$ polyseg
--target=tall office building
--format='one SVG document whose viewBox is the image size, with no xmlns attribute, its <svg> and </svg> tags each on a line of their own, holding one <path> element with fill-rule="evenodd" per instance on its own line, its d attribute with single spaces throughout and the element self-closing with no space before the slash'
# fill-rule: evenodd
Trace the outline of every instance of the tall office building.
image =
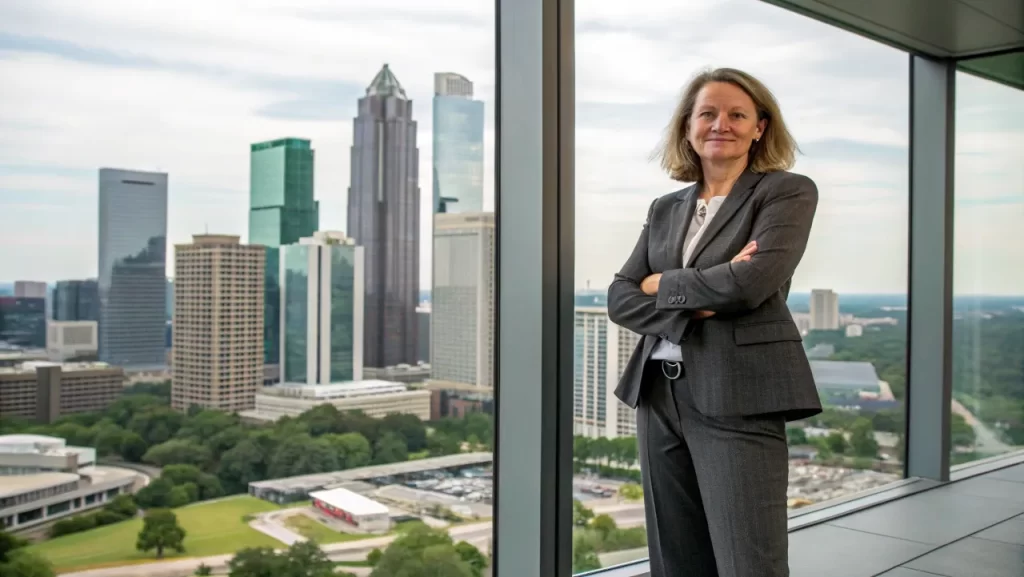
<svg viewBox="0 0 1024 577">
<path fill-rule="evenodd" d="M 46 345 L 46 300 L 42 298 L 23 298 L 6 296 L 0 298 L 0 342 L 22 348 L 44 349 Z"/>
<path fill-rule="evenodd" d="M 14 296 L 17 298 L 41 298 L 46 299 L 48 295 L 48 286 L 46 282 L 30 281 L 15 281 L 14 286 Z"/>
<path fill-rule="evenodd" d="M 171 398 L 172 406 L 179 410 L 186 410 L 193 405 L 230 412 L 249 410 L 255 408 L 255 395 L 263 382 L 263 327 L 265 246 L 240 244 L 238 235 L 194 235 L 192 243 L 175 245 L 175 296 L 172 364 L 173 370 Z"/>
<path fill-rule="evenodd" d="M 158 367 L 166 365 L 165 329 L 167 204 L 168 177 L 166 173 L 142 172 L 103 168 L 99 172 L 99 195 L 98 284 L 100 305 L 99 354 L 102 361 L 125 367 Z"/>
<path fill-rule="evenodd" d="M 431 375 L 434 380 L 493 387 L 495 254 L 495 221 L 493 213 L 470 213 L 448 214 L 441 213 L 434 216 L 434 288 L 432 294 L 430 327 L 431 335 Z"/>
<path fill-rule="evenodd" d="M 435 73 L 435 86 L 433 102 L 433 161 L 432 172 L 434 213 L 444 213 L 479 212 L 483 210 L 484 134 L 484 103 L 473 99 L 473 83 L 457 73 Z"/>
<path fill-rule="evenodd" d="M 811 330 L 838 330 L 840 326 L 838 294 L 828 289 L 813 289 L 811 293 L 810 304 L 810 326 Z"/>
<path fill-rule="evenodd" d="M 99 321 L 99 298 L 97 281 L 93 279 L 88 280 L 65 280 L 57 282 L 53 293 L 52 320 L 61 321 Z"/>
<path fill-rule="evenodd" d="M 285 138 L 251 145 L 250 168 L 250 194 L 249 243 L 266 246 L 265 307 L 264 332 L 265 364 L 279 363 L 280 327 L 279 247 L 298 242 L 300 238 L 311 236 L 319 227 L 319 202 L 314 200 L 314 153 L 308 139 Z"/>
<path fill-rule="evenodd" d="M 290 384 L 323 385 L 341 382 L 363 380 L 363 354 L 362 346 L 364 303 L 364 249 L 340 232 L 316 232 L 313 237 L 300 239 L 299 243 L 282 247 L 280 272 L 282 301 L 281 381 Z"/>
<path fill-rule="evenodd" d="M 592 438 L 603 437 L 636 436 L 636 412 L 614 397 L 614 390 L 631 355 L 640 339 L 638 335 L 609 321 L 606 308 L 602 306 L 577 306 L 575 310 L 574 357 L 574 433 Z"/>
<path fill-rule="evenodd" d="M 412 103 L 386 63 L 358 101 L 358 112 L 353 124 L 354 133 L 351 161 L 351 184 L 348 193 L 348 232 L 365 251 L 365 269 L 364 366 L 379 368 L 403 364 L 416 364 L 418 353 L 418 339 L 416 309 L 419 298 L 419 217 L 418 152 L 416 141 L 416 124 L 412 116 Z"/>
</svg>

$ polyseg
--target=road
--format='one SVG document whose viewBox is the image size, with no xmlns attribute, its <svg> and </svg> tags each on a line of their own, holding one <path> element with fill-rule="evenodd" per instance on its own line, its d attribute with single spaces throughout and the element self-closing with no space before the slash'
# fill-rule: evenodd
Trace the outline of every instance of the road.
<svg viewBox="0 0 1024 577">
<path fill-rule="evenodd" d="M 158 561 L 145 564 L 103 568 L 62 574 L 62 577 L 188 577 L 202 564 L 212 568 L 215 574 L 226 573 L 226 565 L 234 555 L 228 555 Z M 364 561 L 367 554 L 375 548 L 385 549 L 396 536 L 384 536 L 356 541 L 323 545 L 322 548 L 332 561 Z M 610 500 L 594 505 L 595 514 L 608 514 L 623 528 L 644 525 L 643 504 L 620 504 Z M 492 532 L 492 523 L 488 521 L 452 527 L 448 532 L 455 541 L 467 541 L 486 554 L 491 544 Z M 288 510 L 273 512 L 279 515 L 262 515 L 252 522 L 275 533 L 260 530 L 284 542 L 302 538 L 281 525 L 278 521 Z M 361 571 L 356 568 L 344 568 L 361 576 L 368 575 L 369 571 Z"/>
<path fill-rule="evenodd" d="M 954 399 L 951 403 L 951 408 L 954 413 L 961 415 L 970 426 L 972 426 L 975 432 L 975 451 L 982 453 L 988 453 L 992 454 L 1005 453 L 1016 449 L 1015 447 L 1005 443 L 1000 439 L 998 434 L 994 432 L 973 415 L 963 404 Z"/>
</svg>

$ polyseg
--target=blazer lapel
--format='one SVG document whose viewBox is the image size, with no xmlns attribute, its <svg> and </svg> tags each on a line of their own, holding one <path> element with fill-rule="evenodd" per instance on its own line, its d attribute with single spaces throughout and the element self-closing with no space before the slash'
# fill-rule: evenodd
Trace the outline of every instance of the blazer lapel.
<svg viewBox="0 0 1024 577">
<path fill-rule="evenodd" d="M 702 251 L 721 230 L 738 210 L 742 206 L 744 205 L 753 189 L 763 176 L 763 174 L 754 173 L 747 169 L 738 179 L 699 239 L 691 254 L 689 263 L 684 263 L 685 266 L 690 266 L 699 256 Z"/>
<path fill-rule="evenodd" d="M 675 264 L 670 268 L 681 268 L 683 264 L 683 246 L 688 228 L 691 224 L 696 205 L 697 193 L 697 185 L 693 185 L 677 193 L 677 202 L 673 205 L 671 213 L 670 234 L 669 261 Z"/>
</svg>

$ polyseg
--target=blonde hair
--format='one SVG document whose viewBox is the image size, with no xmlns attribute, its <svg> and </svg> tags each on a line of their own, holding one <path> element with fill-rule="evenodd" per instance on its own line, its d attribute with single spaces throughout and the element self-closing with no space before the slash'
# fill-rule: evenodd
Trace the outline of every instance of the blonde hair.
<svg viewBox="0 0 1024 577">
<path fill-rule="evenodd" d="M 660 160 L 661 167 L 675 180 L 685 182 L 701 181 L 703 177 L 701 160 L 687 139 L 689 124 L 699 92 L 707 83 L 722 82 L 733 84 L 745 92 L 753 100 L 759 121 L 766 118 L 767 125 L 760 139 L 751 146 L 748 165 L 753 172 L 762 173 L 790 169 L 794 165 L 796 153 L 799 149 L 783 120 L 780 108 L 773 94 L 762 82 L 742 71 L 730 68 L 719 68 L 700 72 L 687 85 L 670 121 L 661 144 L 653 156 Z"/>
</svg>

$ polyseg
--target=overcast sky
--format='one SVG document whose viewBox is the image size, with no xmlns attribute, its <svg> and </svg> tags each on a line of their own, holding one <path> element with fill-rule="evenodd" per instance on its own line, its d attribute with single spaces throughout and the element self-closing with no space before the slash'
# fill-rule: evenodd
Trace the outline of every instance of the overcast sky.
<svg viewBox="0 0 1024 577">
<path fill-rule="evenodd" d="M 184 242 L 201 231 L 247 235 L 249 143 L 287 136 L 310 138 L 316 151 L 316 196 L 321 202 L 321 229 L 344 230 L 355 102 L 382 64 L 388 62 L 414 102 L 419 142 L 424 251 L 421 283 L 428 288 L 432 77 L 436 71 L 454 71 L 471 78 L 487 108 L 486 207 L 493 207 L 494 2 L 489 0 L 329 0 L 249 1 L 4 0 L 0 6 L 0 281 L 94 277 L 97 266 L 97 169 L 102 166 L 169 172 L 169 242 Z M 831 288 L 843 293 L 905 293 L 907 257 L 908 60 L 906 54 L 753 0 L 587 0 L 577 2 L 577 285 L 603 288 L 632 248 L 651 198 L 678 188 L 648 160 L 685 81 L 702 66 L 736 66 L 757 75 L 774 90 L 804 153 L 795 169 L 815 179 L 822 195 L 810 245 L 793 289 Z M 957 291 L 992 294 L 1024 294 L 1024 247 L 1013 238 L 1024 219 L 1024 94 L 976 78 L 958 75 Z"/>
</svg>

